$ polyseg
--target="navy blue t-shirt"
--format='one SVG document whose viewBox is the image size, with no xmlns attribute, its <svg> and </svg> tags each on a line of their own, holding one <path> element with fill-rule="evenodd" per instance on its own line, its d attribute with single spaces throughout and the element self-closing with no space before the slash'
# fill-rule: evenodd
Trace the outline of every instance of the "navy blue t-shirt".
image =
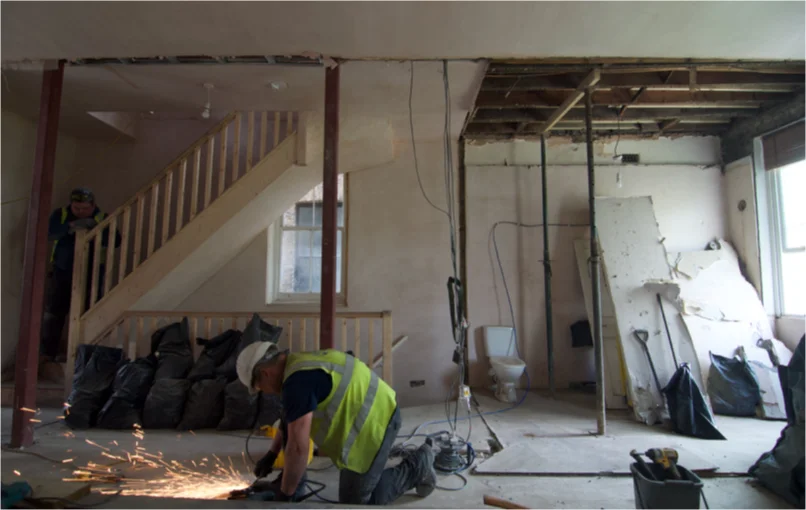
<svg viewBox="0 0 806 510">
<path fill-rule="evenodd" d="M 326 371 L 318 370 L 302 370 L 291 375 L 282 384 L 282 404 L 286 423 L 290 423 L 315 410 L 319 403 L 326 399 L 332 390 L 332 378 Z"/>
</svg>

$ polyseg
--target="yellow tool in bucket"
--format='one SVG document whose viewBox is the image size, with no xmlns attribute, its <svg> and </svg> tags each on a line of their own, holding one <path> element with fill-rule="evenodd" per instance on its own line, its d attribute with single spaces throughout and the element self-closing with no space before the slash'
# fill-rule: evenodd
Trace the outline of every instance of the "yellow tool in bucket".
<svg viewBox="0 0 806 510">
<path fill-rule="evenodd" d="M 270 438 L 274 438 L 279 429 L 272 426 L 266 425 L 260 428 L 261 433 L 265 436 Z M 284 467 L 284 452 L 281 450 L 273 466 L 272 467 L 280 469 Z M 309 438 L 309 447 L 307 464 L 310 465 L 313 459 L 314 445 L 313 441 Z"/>
</svg>

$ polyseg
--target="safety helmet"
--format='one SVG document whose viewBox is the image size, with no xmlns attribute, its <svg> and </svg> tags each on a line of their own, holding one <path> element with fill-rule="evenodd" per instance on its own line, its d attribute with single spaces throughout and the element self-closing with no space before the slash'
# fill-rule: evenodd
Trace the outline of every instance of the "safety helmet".
<svg viewBox="0 0 806 510">
<path fill-rule="evenodd" d="M 254 342 L 243 349 L 243 350 L 238 356 L 236 363 L 236 369 L 239 379 L 248 389 L 251 395 L 258 392 L 254 387 L 253 375 L 255 367 L 260 363 L 266 362 L 271 360 L 281 353 L 276 344 L 272 342 Z"/>
<path fill-rule="evenodd" d="M 71 202 L 90 203 L 94 203 L 95 201 L 93 192 L 89 188 L 83 187 L 79 187 L 72 190 L 70 197 Z"/>
</svg>

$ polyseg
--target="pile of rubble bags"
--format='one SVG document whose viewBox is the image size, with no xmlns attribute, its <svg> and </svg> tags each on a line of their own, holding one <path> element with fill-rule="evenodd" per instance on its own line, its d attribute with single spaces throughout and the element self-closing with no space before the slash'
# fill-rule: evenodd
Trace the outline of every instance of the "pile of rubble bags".
<svg viewBox="0 0 806 510">
<path fill-rule="evenodd" d="M 252 395 L 238 379 L 236 371 L 237 356 L 248 345 L 257 341 L 278 342 L 283 328 L 268 324 L 255 314 L 243 332 L 229 330 L 212 339 L 196 339 L 197 344 L 203 347 L 198 359 L 194 360 L 187 319 L 165 326 L 152 334 L 150 355 L 133 360 L 127 360 L 122 349 L 92 345 L 78 346 L 72 389 L 65 410 L 65 422 L 73 429 L 84 429 L 95 427 L 110 429 L 128 429 L 138 426 L 148 429 L 195 430 L 209 428 L 224 430 L 250 429 L 253 425 L 272 425 L 279 419 L 282 411 L 279 395 Z"/>
<path fill-rule="evenodd" d="M 765 486 L 798 508 L 804 508 L 804 479 L 806 475 L 804 467 L 804 435 L 805 427 L 804 408 L 806 404 L 804 393 L 804 343 L 806 339 L 804 334 L 788 366 L 779 367 L 779 374 L 784 393 L 787 423 L 773 449 L 761 456 L 749 470 L 750 474 L 755 477 Z"/>
</svg>

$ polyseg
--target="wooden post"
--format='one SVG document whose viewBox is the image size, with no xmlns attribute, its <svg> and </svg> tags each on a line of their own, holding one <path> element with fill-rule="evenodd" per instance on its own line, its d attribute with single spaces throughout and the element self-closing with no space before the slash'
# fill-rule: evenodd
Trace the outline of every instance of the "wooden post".
<svg viewBox="0 0 806 510">
<path fill-rule="evenodd" d="M 115 242 L 117 231 L 117 223 L 118 217 L 114 215 L 110 220 L 108 228 L 109 230 L 108 243 L 105 262 L 104 289 L 104 295 L 106 295 L 110 292 L 114 268 Z M 103 237 L 100 231 L 99 237 Z"/>
<path fill-rule="evenodd" d="M 236 115 L 234 122 L 233 149 L 232 183 L 234 183 L 238 180 L 239 176 L 240 152 L 241 152 L 240 145 L 241 116 L 240 111 Z"/>
<path fill-rule="evenodd" d="M 262 159 L 266 154 L 268 133 L 268 112 L 264 110 L 261 114 L 261 118 L 260 143 L 259 149 L 260 159 Z"/>
<path fill-rule="evenodd" d="M 274 141 L 272 149 L 276 148 L 279 144 L 280 140 L 281 118 L 280 112 L 274 112 L 274 130 L 273 137 Z"/>
<path fill-rule="evenodd" d="M 67 361 L 65 375 L 65 399 L 71 388 L 77 347 L 80 343 L 82 338 L 81 325 L 81 316 L 84 311 L 85 296 L 88 274 L 88 251 L 87 232 L 82 230 L 76 232 L 75 249 L 70 308 Z"/>
<path fill-rule="evenodd" d="M 189 221 L 192 221 L 195 217 L 197 213 L 198 207 L 199 181 L 199 175 L 201 163 L 201 149 L 200 147 L 195 150 L 193 166 L 191 170 L 191 200 Z"/>
<path fill-rule="evenodd" d="M 393 363 L 392 356 L 393 328 L 391 312 L 385 311 L 383 314 L 383 331 L 382 338 L 383 344 L 382 348 L 383 362 L 383 380 L 392 387 L 393 383 Z"/>
<path fill-rule="evenodd" d="M 92 235 L 92 240 L 94 241 L 93 258 L 90 283 L 90 300 L 89 307 L 91 308 L 97 303 L 98 298 L 101 256 L 101 241 L 100 228 L 96 233 Z"/>
<path fill-rule="evenodd" d="M 149 224 L 149 229 L 147 233 L 147 254 L 146 259 L 152 255 L 155 247 L 157 218 L 158 207 L 159 189 L 160 185 L 158 180 L 152 187 Z"/>
<path fill-rule="evenodd" d="M 204 208 L 206 209 L 209 205 L 211 201 L 212 189 L 212 179 L 214 167 L 214 139 L 211 137 L 208 142 L 205 176 L 204 201 Z"/>
<path fill-rule="evenodd" d="M 169 237 L 172 199 L 173 179 L 174 170 L 172 168 L 167 174 L 165 183 L 164 198 L 163 216 L 161 242 L 161 247 L 165 245 Z"/>
<path fill-rule="evenodd" d="M 128 250 L 129 244 L 129 231 L 131 220 L 131 205 L 124 208 L 122 223 L 120 228 L 121 234 L 121 245 L 119 266 L 118 283 L 122 282 L 126 275 Z"/>
<path fill-rule="evenodd" d="M 228 128 L 226 125 L 220 134 L 219 161 L 218 190 L 218 196 L 220 197 L 223 193 L 225 189 L 226 181 L 227 150 L 227 136 Z"/>
<path fill-rule="evenodd" d="M 371 364 L 374 357 L 374 349 L 373 345 L 374 341 L 374 326 L 375 320 L 370 318 L 368 326 L 368 364 Z"/>
<path fill-rule="evenodd" d="M 322 255 L 321 272 L 321 302 L 320 315 L 322 323 L 321 342 L 322 348 L 327 349 L 333 348 L 334 340 L 336 278 L 337 214 L 338 166 L 339 116 L 340 66 L 325 69 L 325 97 L 323 187 Z"/>
<path fill-rule="evenodd" d="M 354 350 L 357 354 L 360 350 L 360 342 L 361 338 L 360 327 L 361 319 L 357 317 L 354 321 L 355 328 L 354 333 Z M 343 342 L 344 346 L 344 350 L 346 350 L 346 337 Z M 372 319 L 369 319 L 370 324 Z"/>
<path fill-rule="evenodd" d="M 133 270 L 137 268 L 141 261 L 140 256 L 142 245 L 142 235 L 144 228 L 143 224 L 144 220 L 145 196 L 140 194 L 137 199 L 137 209 L 135 225 L 135 232 L 133 254 Z"/>
<path fill-rule="evenodd" d="M 183 228 L 185 190 L 186 188 L 187 166 L 187 160 L 186 158 L 181 161 L 179 168 L 179 177 L 177 185 L 177 198 L 176 211 L 175 232 L 177 233 Z"/>
<path fill-rule="evenodd" d="M 247 173 L 252 169 L 253 165 L 254 139 L 255 112 L 251 110 L 248 114 L 247 137 L 246 171 Z"/>
<path fill-rule="evenodd" d="M 64 63 L 60 60 L 56 69 L 44 71 L 40 96 L 39 120 L 31 192 L 29 201 L 23 264 L 23 283 L 19 334 L 15 363 L 15 386 L 11 446 L 16 448 L 33 444 L 33 425 L 30 421 L 31 415 L 21 410 L 24 407 L 35 409 L 41 327 L 43 308 L 47 258 L 49 254 L 47 236 L 56 152 Z"/>
</svg>

